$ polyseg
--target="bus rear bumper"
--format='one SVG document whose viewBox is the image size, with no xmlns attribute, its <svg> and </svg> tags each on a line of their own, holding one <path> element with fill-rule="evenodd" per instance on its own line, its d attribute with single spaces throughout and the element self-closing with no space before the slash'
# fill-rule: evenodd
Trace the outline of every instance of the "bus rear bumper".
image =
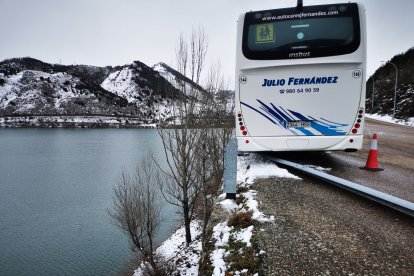
<svg viewBox="0 0 414 276">
<path fill-rule="evenodd" d="M 361 135 L 348 135 L 344 136 L 329 136 L 297 137 L 236 137 L 238 142 L 238 151 L 245 152 L 268 151 L 328 151 L 341 150 L 354 151 L 362 148 L 363 136 Z"/>
</svg>

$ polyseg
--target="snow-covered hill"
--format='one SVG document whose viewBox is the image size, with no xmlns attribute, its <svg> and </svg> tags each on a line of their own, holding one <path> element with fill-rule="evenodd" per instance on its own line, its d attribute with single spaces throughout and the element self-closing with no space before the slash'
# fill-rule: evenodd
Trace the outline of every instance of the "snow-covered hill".
<svg viewBox="0 0 414 276">
<path fill-rule="evenodd" d="M 140 87 L 133 82 L 132 79 L 133 75 L 132 70 L 126 67 L 120 70 L 118 70 L 112 73 L 102 82 L 101 86 L 108 91 L 110 91 L 124 98 L 129 102 L 137 102 L 138 98 Z"/>
<path fill-rule="evenodd" d="M 151 68 L 156 71 L 166 80 L 174 86 L 177 90 L 182 91 L 188 96 L 194 96 L 201 100 L 203 96 L 207 96 L 208 94 L 202 87 L 180 73 L 166 64 L 161 62 L 161 63 L 156 64 Z"/>
<path fill-rule="evenodd" d="M 177 71 L 166 64 L 161 62 L 156 64 L 151 68 L 156 71 L 164 78 L 178 89 L 182 89 L 182 85 L 183 83 L 186 87 L 185 91 L 186 90 L 191 90 L 189 89 L 204 91 L 204 89 Z"/>
<path fill-rule="evenodd" d="M 7 115 L 21 115 L 25 114 L 38 115 L 102 114 L 108 114 L 116 112 L 118 110 L 127 110 L 128 108 L 126 100 L 113 94 L 105 93 L 106 92 L 95 88 L 86 84 L 80 79 L 64 72 L 51 73 L 47 72 L 30 70 L 24 70 L 15 74 L 7 76 L 0 76 L 4 83 L 0 87 L 0 114 L 4 116 Z"/>
<path fill-rule="evenodd" d="M 152 123 L 160 119 L 165 119 L 171 116 L 170 107 L 177 96 L 181 93 L 177 85 L 178 81 L 183 82 L 186 87 L 197 87 L 201 92 L 201 88 L 165 64 L 165 71 L 158 71 L 138 61 L 128 65 L 113 67 L 98 67 L 85 65 L 67 66 L 55 64 L 50 64 L 31 58 L 19 58 L 0 61 L 0 117 L 32 116 L 105 115 L 128 116 L 142 119 L 143 124 Z"/>
</svg>

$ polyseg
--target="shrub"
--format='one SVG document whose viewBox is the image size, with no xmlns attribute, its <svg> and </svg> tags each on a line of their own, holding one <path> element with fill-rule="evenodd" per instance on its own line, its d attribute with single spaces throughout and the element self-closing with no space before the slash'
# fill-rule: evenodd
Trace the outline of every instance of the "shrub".
<svg viewBox="0 0 414 276">
<path fill-rule="evenodd" d="M 252 247 L 242 246 L 244 245 L 240 244 L 236 246 L 239 247 L 243 249 L 243 253 L 241 254 L 232 254 L 224 258 L 226 259 L 226 260 L 230 265 L 229 271 L 239 271 L 244 269 L 248 269 L 249 274 L 247 274 L 248 275 L 254 275 L 254 274 L 258 269 L 258 265 L 259 261 L 256 255 L 255 249 Z M 246 275 L 246 274 L 240 274 L 242 275 Z"/>
<path fill-rule="evenodd" d="M 247 212 L 241 211 L 243 212 L 234 212 L 230 218 L 227 225 L 239 228 L 245 228 L 253 224 L 252 216 L 252 212 Z"/>
</svg>

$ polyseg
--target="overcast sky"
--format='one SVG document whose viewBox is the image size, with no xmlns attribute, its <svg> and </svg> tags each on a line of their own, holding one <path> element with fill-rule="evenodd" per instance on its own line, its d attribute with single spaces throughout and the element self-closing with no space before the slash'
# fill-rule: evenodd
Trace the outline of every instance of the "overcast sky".
<svg viewBox="0 0 414 276">
<path fill-rule="evenodd" d="M 209 38 L 208 60 L 213 61 L 220 60 L 225 74 L 234 79 L 236 23 L 239 14 L 252 10 L 269 9 L 296 6 L 297 0 L 140 0 L 0 0 L 0 61 L 8 58 L 29 56 L 46 62 L 68 64 L 84 64 L 100 66 L 128 64 L 135 60 L 139 60 L 150 66 L 162 61 L 175 67 L 175 47 L 180 33 L 189 34 L 193 27 L 203 26 Z M 368 77 L 381 65 L 380 60 L 388 60 L 396 54 L 401 53 L 414 46 L 414 0 L 359 0 L 365 5 L 367 18 L 368 48 Z M 304 5 L 345 2 L 349 1 L 304 0 Z"/>
</svg>

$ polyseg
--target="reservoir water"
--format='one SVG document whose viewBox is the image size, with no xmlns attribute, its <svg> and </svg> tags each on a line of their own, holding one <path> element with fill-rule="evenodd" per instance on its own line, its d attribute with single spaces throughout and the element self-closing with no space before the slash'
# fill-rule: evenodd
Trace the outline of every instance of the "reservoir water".
<svg viewBox="0 0 414 276">
<path fill-rule="evenodd" d="M 0 129 L 0 275 L 116 275 L 132 255 L 127 237 L 111 223 L 106 210 L 112 206 L 112 192 L 116 177 L 122 168 L 132 171 L 141 158 L 146 154 L 147 149 L 152 149 L 161 160 L 163 156 L 161 141 L 156 130 L 152 129 Z M 164 210 L 162 227 L 158 238 L 158 242 L 166 239 L 177 226 L 175 211 L 166 203 Z"/>
</svg>

